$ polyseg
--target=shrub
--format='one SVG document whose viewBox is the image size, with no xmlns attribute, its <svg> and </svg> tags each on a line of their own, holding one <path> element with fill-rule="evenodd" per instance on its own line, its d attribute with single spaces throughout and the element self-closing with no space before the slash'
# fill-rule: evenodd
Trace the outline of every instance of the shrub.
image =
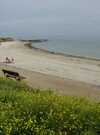
<svg viewBox="0 0 100 135">
<path fill-rule="evenodd" d="M 24 84 L 20 84 L 19 82 L 9 80 L 1 79 L 0 80 L 0 134 L 3 135 L 99 135 L 100 133 L 100 103 L 89 99 L 73 97 L 63 96 L 61 96 L 49 91 L 44 91 L 36 90 L 28 91 L 28 87 Z"/>
</svg>

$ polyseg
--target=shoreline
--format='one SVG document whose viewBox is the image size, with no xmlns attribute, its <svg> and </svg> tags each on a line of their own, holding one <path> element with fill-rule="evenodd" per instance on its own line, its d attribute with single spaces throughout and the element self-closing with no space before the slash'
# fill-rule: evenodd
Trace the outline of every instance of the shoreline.
<svg viewBox="0 0 100 135">
<path fill-rule="evenodd" d="M 60 55 L 61 56 L 74 58 L 85 59 L 89 60 L 100 61 L 100 58 L 90 57 L 81 56 L 77 55 L 67 54 L 55 52 L 44 49 L 36 47 L 31 45 L 31 43 L 27 44 L 29 45 L 24 45 L 26 46 L 32 49 L 33 49 L 47 53 L 53 54 L 56 55 Z"/>
<path fill-rule="evenodd" d="M 17 41 L 21 42 L 27 47 L 32 48 L 30 49 L 35 49 L 35 50 L 47 53 L 57 55 L 64 56 L 65 57 L 76 58 L 89 60 L 100 61 L 100 58 L 92 57 L 85 56 L 87 57 L 79 55 L 68 54 L 57 52 L 50 51 L 46 49 L 39 48 L 31 45 L 33 44 L 31 43 L 38 43 L 47 42 L 50 40 L 46 39 L 37 39 L 31 40 L 17 39 L 10 37 L 0 37 L 0 41 L 1 39 L 0 43 L 2 44 L 4 42 L 10 42 Z"/>
<path fill-rule="evenodd" d="M 35 49 L 35 50 L 47 53 L 51 54 L 58 55 L 66 57 L 76 58 L 89 60 L 100 61 L 100 58 L 92 57 L 86 57 L 88 56 L 84 57 L 86 56 L 76 55 L 68 54 L 56 52 L 50 51 L 46 49 L 39 48 L 31 45 L 33 44 L 31 43 L 37 43 L 35 42 L 31 42 L 27 40 L 26 41 L 24 40 L 19 40 L 24 43 L 25 43 L 25 46 L 30 48 L 31 49 Z M 48 40 L 47 41 L 43 41 L 43 42 L 47 42 Z M 39 43 L 39 42 L 38 41 L 38 43 Z"/>
</svg>

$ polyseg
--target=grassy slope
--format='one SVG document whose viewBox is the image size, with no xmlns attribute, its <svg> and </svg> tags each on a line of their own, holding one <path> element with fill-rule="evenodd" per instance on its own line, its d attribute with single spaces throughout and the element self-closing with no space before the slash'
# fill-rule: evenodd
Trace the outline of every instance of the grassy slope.
<svg viewBox="0 0 100 135">
<path fill-rule="evenodd" d="M 15 81 L 7 80 L 1 78 L 0 81 L 0 135 L 99 135 L 100 133 L 100 104 L 93 101 L 81 98 L 60 96 L 49 91 L 40 92 L 39 90 L 34 90 L 30 92 L 28 87 Z"/>
</svg>

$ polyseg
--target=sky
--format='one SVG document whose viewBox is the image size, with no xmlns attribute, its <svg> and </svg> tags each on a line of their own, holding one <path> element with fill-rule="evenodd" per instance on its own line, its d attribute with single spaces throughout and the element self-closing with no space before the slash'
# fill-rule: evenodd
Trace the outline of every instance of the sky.
<svg viewBox="0 0 100 135">
<path fill-rule="evenodd" d="M 10 34 L 21 35 L 27 33 L 26 36 L 37 35 L 51 36 L 55 36 L 69 38 L 83 38 L 100 39 L 100 0 L 0 0 L 0 33 L 1 35 L 6 34 Z"/>
</svg>

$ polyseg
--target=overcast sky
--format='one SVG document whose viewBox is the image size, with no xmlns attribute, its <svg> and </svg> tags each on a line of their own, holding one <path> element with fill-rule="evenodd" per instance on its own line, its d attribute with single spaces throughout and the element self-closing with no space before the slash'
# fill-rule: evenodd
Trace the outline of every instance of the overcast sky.
<svg viewBox="0 0 100 135">
<path fill-rule="evenodd" d="M 45 35 L 47 34 L 48 35 L 52 34 L 65 36 L 80 37 L 92 37 L 100 39 L 100 0 L 0 0 L 0 34 L 5 33 L 7 29 L 10 33 L 10 30 L 14 32 L 14 29 L 16 32 L 16 29 L 21 31 L 22 33 L 27 31 L 31 33 L 34 32 L 40 33 Z M 32 32 L 32 28 L 34 29 Z"/>
</svg>

